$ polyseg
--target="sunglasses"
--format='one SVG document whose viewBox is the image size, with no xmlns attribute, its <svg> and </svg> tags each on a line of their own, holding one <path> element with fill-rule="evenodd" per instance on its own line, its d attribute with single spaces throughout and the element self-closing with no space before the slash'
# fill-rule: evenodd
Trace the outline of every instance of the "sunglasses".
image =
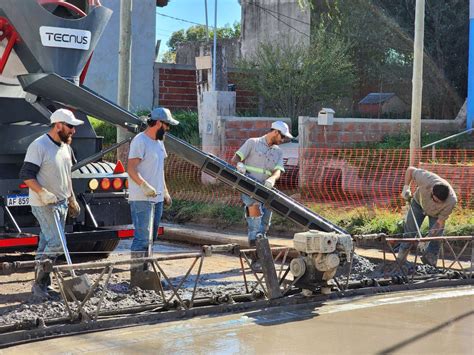
<svg viewBox="0 0 474 355">
<path fill-rule="evenodd" d="M 75 127 L 75 126 L 71 124 L 63 122 L 61 123 L 66 126 L 70 129 L 76 128 Z"/>
</svg>

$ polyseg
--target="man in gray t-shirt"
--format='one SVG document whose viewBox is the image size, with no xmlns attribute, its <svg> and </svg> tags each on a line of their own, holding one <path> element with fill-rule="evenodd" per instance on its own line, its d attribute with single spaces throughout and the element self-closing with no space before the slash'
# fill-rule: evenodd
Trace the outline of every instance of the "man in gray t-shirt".
<svg viewBox="0 0 474 355">
<path fill-rule="evenodd" d="M 272 123 L 270 132 L 261 137 L 248 139 L 236 153 L 232 159 L 232 163 L 237 166 L 238 171 L 251 177 L 271 189 L 284 171 L 282 150 L 277 146 L 283 142 L 285 138 L 292 138 L 287 124 L 281 121 L 277 121 Z M 250 246 L 255 246 L 257 235 L 260 234 L 265 235 L 270 225 L 271 219 L 271 211 L 265 208 L 263 204 L 242 193 L 242 200 L 245 206 L 245 213 L 248 226 L 248 240 Z"/>
<path fill-rule="evenodd" d="M 404 227 L 404 236 L 411 239 L 417 235 L 417 230 L 422 224 L 425 217 L 429 217 L 429 230 L 428 237 L 434 237 L 443 235 L 445 223 L 451 213 L 456 205 L 457 201 L 456 193 L 448 182 L 437 175 L 431 172 L 413 167 L 408 167 L 405 174 L 405 183 L 401 195 L 405 200 L 410 201 L 410 208 L 406 216 Z M 439 242 L 435 241 L 429 242 L 424 254 L 420 259 L 425 263 L 436 267 L 439 249 Z M 410 250 L 410 245 L 402 242 L 397 258 L 403 261 Z M 417 187 L 412 199 L 410 187 L 412 181 L 416 183 Z"/>
<path fill-rule="evenodd" d="M 151 218 L 153 218 L 153 236 L 156 237 L 161 217 L 164 203 L 170 205 L 172 201 L 166 185 L 164 174 L 164 161 L 167 155 L 163 142 L 165 133 L 170 130 L 170 125 L 176 125 L 180 123 L 173 118 L 169 110 L 165 108 L 159 107 L 153 110 L 148 118 L 146 130 L 134 137 L 130 145 L 128 161 L 129 187 L 129 202 L 131 210 L 132 221 L 134 225 L 134 238 L 131 246 L 132 258 L 138 258 L 146 256 L 149 240 Z M 140 279 L 140 274 L 144 269 L 145 265 L 131 265 L 131 283 L 134 284 L 136 279 Z M 150 215 L 154 210 L 154 216 Z"/>
<path fill-rule="evenodd" d="M 62 246 L 54 218 L 54 211 L 58 210 L 64 228 L 68 208 L 72 217 L 77 217 L 81 211 L 73 191 L 71 176 L 72 158 L 72 149 L 68 143 L 75 132 L 75 127 L 84 123 L 76 118 L 70 110 L 59 109 L 50 116 L 51 126 L 49 131 L 32 142 L 28 148 L 22 168 L 20 172 L 20 177 L 29 188 L 29 199 L 33 214 L 38 221 L 41 229 L 36 255 L 36 259 L 40 260 L 48 258 L 54 262 L 57 257 L 63 253 Z M 48 288 L 51 282 L 49 273 L 44 270 L 42 264 L 35 268 L 35 280 L 31 292 L 40 297 L 47 297 Z"/>
</svg>

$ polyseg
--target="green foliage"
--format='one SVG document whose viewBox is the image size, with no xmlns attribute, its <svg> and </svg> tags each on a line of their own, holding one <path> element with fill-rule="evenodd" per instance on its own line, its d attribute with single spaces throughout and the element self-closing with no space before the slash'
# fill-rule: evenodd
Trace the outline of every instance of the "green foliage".
<svg viewBox="0 0 474 355">
<path fill-rule="evenodd" d="M 309 207 L 314 211 L 352 234 L 361 234 L 384 233 L 391 235 L 403 234 L 403 227 L 404 211 L 395 212 L 383 209 L 371 209 L 364 207 L 349 209 L 334 208 L 318 204 Z M 231 228 L 244 230 L 246 226 L 243 208 L 239 206 L 229 206 L 222 204 L 211 204 L 196 202 L 174 200 L 173 205 L 165 210 L 164 219 L 176 223 L 188 223 L 201 224 L 215 228 Z M 474 231 L 474 215 L 471 210 L 465 210 L 458 208 L 447 221 L 445 229 L 445 235 L 472 235 Z M 274 213 L 270 233 L 282 233 L 289 235 L 302 230 L 302 228 Z M 427 223 L 421 226 L 423 236 L 428 232 Z"/>
<path fill-rule="evenodd" d="M 354 146 L 356 148 L 385 149 L 408 149 L 410 145 L 410 136 L 407 132 L 395 135 L 386 135 L 381 142 L 375 142 L 359 143 Z M 463 149 L 468 141 L 472 139 L 469 135 L 463 135 L 444 142 L 435 145 L 437 149 Z M 421 145 L 423 146 L 447 137 L 449 135 L 438 133 L 423 133 L 421 136 Z"/>
<path fill-rule="evenodd" d="M 167 44 L 170 49 L 170 51 L 175 53 L 179 45 L 188 42 L 199 42 L 211 40 L 214 36 L 214 32 L 213 28 L 209 28 L 209 35 L 207 38 L 206 31 L 206 27 L 202 25 L 197 25 L 189 27 L 186 31 L 183 29 L 173 32 Z M 236 22 L 231 26 L 227 25 L 224 27 L 217 29 L 217 39 L 226 39 L 239 38 L 241 33 L 241 27 L 240 22 Z"/>
<path fill-rule="evenodd" d="M 97 135 L 98 136 L 100 136 L 104 137 L 103 141 L 103 145 L 105 146 L 109 146 L 115 143 L 116 143 L 116 126 L 110 123 L 99 120 L 90 116 L 88 116 L 89 120 Z"/>
<path fill-rule="evenodd" d="M 179 138 L 184 140 L 193 145 L 198 146 L 200 145 L 199 131 L 198 116 L 198 112 L 188 111 L 176 111 L 172 115 L 181 123 L 177 126 L 172 127 L 171 133 Z"/>
<path fill-rule="evenodd" d="M 252 58 L 239 60 L 238 66 L 241 71 L 249 74 L 240 76 L 238 80 L 242 86 L 262 97 L 264 101 L 264 114 L 292 118 L 296 122 L 298 116 L 314 114 L 322 106 L 349 94 L 354 81 L 353 67 L 348 54 L 349 48 L 348 44 L 335 35 L 330 34 L 322 28 L 314 32 L 310 46 L 283 40 L 277 46 L 273 44 L 262 44 Z"/>
<path fill-rule="evenodd" d="M 415 0 L 399 1 L 365 0 L 312 0 L 312 9 L 316 26 L 325 26 L 328 31 L 338 34 L 351 43 L 351 55 L 359 81 L 355 87 L 365 91 L 358 94 L 362 96 L 369 88 L 384 92 L 395 92 L 406 103 L 411 102 L 411 87 L 413 52 L 413 37 Z M 461 0 L 447 1 L 426 0 L 426 9 L 423 102 L 423 117 L 436 118 L 454 118 L 462 105 L 461 97 L 465 97 L 467 54 L 468 23 L 467 19 L 468 2 Z"/>
</svg>

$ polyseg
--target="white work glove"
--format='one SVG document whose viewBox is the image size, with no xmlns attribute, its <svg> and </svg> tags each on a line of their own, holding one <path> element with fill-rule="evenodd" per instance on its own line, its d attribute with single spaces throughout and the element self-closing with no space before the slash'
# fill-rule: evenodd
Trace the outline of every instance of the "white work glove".
<svg viewBox="0 0 474 355">
<path fill-rule="evenodd" d="M 242 173 L 243 174 L 247 173 L 246 172 L 246 168 L 245 166 L 242 162 L 238 162 L 240 163 L 237 163 L 236 167 L 238 172 Z"/>
<path fill-rule="evenodd" d="M 43 204 L 48 205 L 52 204 L 56 204 L 58 201 L 57 197 L 52 193 L 47 190 L 48 189 L 43 188 L 38 192 L 39 197 Z"/>
<path fill-rule="evenodd" d="M 266 179 L 264 183 L 264 186 L 270 189 L 272 189 L 274 187 L 275 183 L 276 182 L 274 178 L 270 177 L 271 178 Z"/>
<path fill-rule="evenodd" d="M 146 197 L 156 197 L 157 195 L 157 193 L 155 189 L 149 184 L 145 181 L 143 181 L 139 186 Z"/>
<path fill-rule="evenodd" d="M 164 196 L 164 204 L 168 206 L 171 206 L 172 204 L 172 199 L 169 193 L 167 191 Z"/>
<path fill-rule="evenodd" d="M 403 188 L 401 195 L 401 197 L 407 201 L 409 201 L 412 197 L 411 190 L 409 185 L 404 185 Z"/>
<path fill-rule="evenodd" d="M 79 215 L 81 210 L 79 205 L 75 197 L 74 192 L 68 199 L 68 212 L 70 217 L 73 218 L 77 218 Z"/>
</svg>

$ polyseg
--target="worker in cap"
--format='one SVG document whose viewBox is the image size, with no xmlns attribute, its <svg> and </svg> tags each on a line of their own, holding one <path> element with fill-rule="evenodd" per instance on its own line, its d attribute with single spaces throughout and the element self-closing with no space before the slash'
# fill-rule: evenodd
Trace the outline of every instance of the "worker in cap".
<svg viewBox="0 0 474 355">
<path fill-rule="evenodd" d="M 241 146 L 232 158 L 232 162 L 240 173 L 245 174 L 263 184 L 268 188 L 272 189 L 284 170 L 282 150 L 279 147 L 285 140 L 293 138 L 286 123 L 282 121 L 276 121 L 271 124 L 271 130 L 263 136 L 249 139 Z M 265 237 L 270 225 L 272 212 L 268 209 L 260 202 L 243 193 L 241 197 L 245 207 L 245 212 L 248 228 L 248 242 L 251 247 L 256 245 L 257 234 Z M 255 257 L 252 261 L 252 267 L 256 272 L 261 269 L 260 263 Z"/>
<path fill-rule="evenodd" d="M 38 247 L 35 258 L 39 260 L 49 259 L 54 262 L 59 255 L 64 254 L 59 233 L 54 217 L 55 209 L 59 212 L 60 222 L 64 228 L 68 211 L 71 218 L 76 218 L 80 213 L 80 207 L 76 199 L 73 189 L 71 176 L 72 160 L 73 153 L 69 142 L 76 131 L 76 127 L 85 123 L 76 118 L 73 112 L 67 109 L 59 109 L 51 114 L 50 119 L 51 124 L 48 132 L 34 140 L 29 146 L 20 173 L 20 177 L 29 188 L 29 201 L 33 214 L 38 221 L 41 229 L 39 237 Z M 51 283 L 49 271 L 45 270 L 44 264 L 39 264 L 35 269 L 35 278 L 32 289 L 33 294 L 42 298 L 47 298 Z"/>
<path fill-rule="evenodd" d="M 147 120 L 147 128 L 142 132 L 136 135 L 131 142 L 128 159 L 129 189 L 129 202 L 131 210 L 132 221 L 135 229 L 133 241 L 131 246 L 132 258 L 138 258 L 145 257 L 148 248 L 151 214 L 154 209 L 153 222 L 153 236 L 156 237 L 163 210 L 163 204 L 171 205 L 172 200 L 165 181 L 164 164 L 167 154 L 164 144 L 165 134 L 171 127 L 179 124 L 167 108 L 159 107 L 152 110 Z M 133 284 L 135 278 L 140 278 L 140 271 L 144 270 L 145 265 L 131 265 L 131 283 Z"/>
</svg>

